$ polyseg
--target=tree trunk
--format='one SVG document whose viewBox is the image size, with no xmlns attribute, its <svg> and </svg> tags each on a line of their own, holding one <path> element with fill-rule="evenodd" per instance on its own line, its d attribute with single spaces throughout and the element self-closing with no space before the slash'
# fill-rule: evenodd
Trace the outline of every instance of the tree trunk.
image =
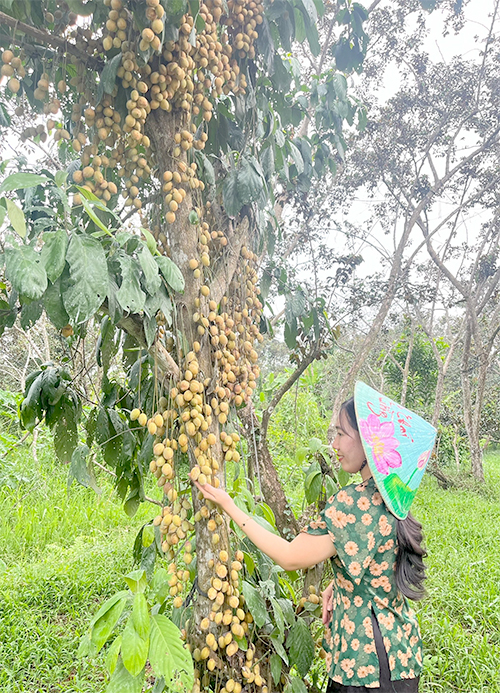
<svg viewBox="0 0 500 693">
<path fill-rule="evenodd" d="M 290 540 L 297 534 L 300 529 L 287 500 L 280 480 L 267 445 L 267 441 L 260 436 L 260 425 L 251 404 L 239 410 L 238 414 L 242 422 L 248 445 L 249 455 L 258 480 L 260 485 L 260 490 L 264 500 L 274 513 L 277 528 L 284 538 Z M 257 452 L 257 458 L 255 454 L 255 448 Z"/>
<path fill-rule="evenodd" d="M 470 356 L 472 343 L 471 326 L 467 325 L 464 341 L 461 369 L 461 374 L 464 414 L 464 421 L 469 443 L 472 469 L 474 477 L 480 481 L 484 482 L 484 474 L 482 462 L 482 453 L 479 441 L 479 433 L 473 412 L 472 394 L 471 387 L 471 375 Z"/>
</svg>

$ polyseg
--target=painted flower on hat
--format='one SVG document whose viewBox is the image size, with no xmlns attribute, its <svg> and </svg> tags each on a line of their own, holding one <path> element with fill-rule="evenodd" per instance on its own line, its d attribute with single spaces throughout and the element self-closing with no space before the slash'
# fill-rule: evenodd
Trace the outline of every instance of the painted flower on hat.
<svg viewBox="0 0 500 693">
<path fill-rule="evenodd" d="M 381 422 L 377 416 L 372 413 L 364 420 L 359 421 L 360 432 L 367 445 L 371 447 L 374 461 L 378 471 L 382 474 L 388 474 L 390 468 L 396 468 L 402 466 L 402 459 L 400 454 L 396 449 L 400 443 L 394 435 L 394 425 L 391 421 Z"/>
<path fill-rule="evenodd" d="M 428 450 L 424 452 L 418 457 L 417 466 L 419 469 L 423 469 L 427 463 L 431 453 L 431 450 Z"/>
</svg>

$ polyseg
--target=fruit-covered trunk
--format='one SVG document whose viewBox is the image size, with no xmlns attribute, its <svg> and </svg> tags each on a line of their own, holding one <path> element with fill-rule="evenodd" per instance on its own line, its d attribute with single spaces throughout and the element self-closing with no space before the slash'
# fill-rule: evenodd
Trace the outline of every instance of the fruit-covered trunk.
<svg viewBox="0 0 500 693">
<path fill-rule="evenodd" d="M 224 463 L 239 461 L 238 435 L 233 424 L 236 408 L 248 400 L 255 386 L 258 369 L 254 342 L 260 335 L 258 329 L 261 307 L 256 286 L 255 255 L 247 248 L 249 224 L 247 219 L 230 224 L 215 200 L 205 207 L 188 181 L 183 180 L 189 167 L 184 153 L 171 157 L 172 147 L 179 124 L 171 114 L 157 110 L 151 120 L 150 137 L 157 155 L 157 163 L 165 181 L 180 179 L 188 183 L 182 204 L 174 220 L 156 229 L 157 240 L 165 253 L 172 257 L 185 278 L 185 291 L 178 296 L 170 343 L 179 369 L 178 378 L 170 378 L 164 410 L 172 424 L 171 438 L 159 436 L 156 445 L 164 447 L 158 462 L 151 464 L 156 477 L 167 471 L 164 488 L 168 504 L 157 521 L 164 536 L 163 547 L 171 562 L 172 594 L 180 594 L 180 584 L 186 571 L 180 566 L 178 547 L 194 524 L 196 548 L 196 577 L 193 593 L 193 609 L 186 633 L 195 661 L 200 662 L 200 674 L 206 678 L 216 669 L 225 677 L 230 670 L 241 670 L 246 660 L 237 642 L 247 633 L 251 617 L 247 611 L 241 594 L 240 571 L 242 567 L 242 554 L 231 554 L 228 522 L 213 505 L 192 492 L 192 518 L 188 508 L 186 478 L 180 479 L 175 465 L 165 468 L 163 461 L 166 449 L 173 444 L 176 459 L 178 452 L 187 454 L 192 476 L 219 486 L 224 486 Z"/>
</svg>

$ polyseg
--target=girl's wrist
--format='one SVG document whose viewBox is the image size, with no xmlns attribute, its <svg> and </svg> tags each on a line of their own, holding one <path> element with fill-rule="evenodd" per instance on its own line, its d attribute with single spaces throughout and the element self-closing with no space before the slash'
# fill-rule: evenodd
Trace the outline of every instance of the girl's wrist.
<svg viewBox="0 0 500 693">
<path fill-rule="evenodd" d="M 232 510 L 237 507 L 235 504 L 233 499 L 229 496 L 224 501 L 224 502 L 221 506 L 223 511 L 227 513 L 227 514 L 231 516 L 232 514 Z"/>
</svg>

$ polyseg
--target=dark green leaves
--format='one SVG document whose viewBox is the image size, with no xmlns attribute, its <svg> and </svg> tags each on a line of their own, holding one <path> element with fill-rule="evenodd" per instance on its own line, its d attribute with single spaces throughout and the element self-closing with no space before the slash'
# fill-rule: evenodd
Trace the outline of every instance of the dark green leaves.
<svg viewBox="0 0 500 693">
<path fill-rule="evenodd" d="M 150 295 L 154 295 L 161 285 L 161 279 L 158 270 L 158 265 L 155 261 L 148 247 L 143 247 L 138 256 L 139 260 L 144 276 L 145 288 Z"/>
<path fill-rule="evenodd" d="M 151 617 L 151 626 L 149 660 L 156 675 L 164 678 L 167 684 L 171 682 L 175 676 L 179 677 L 186 690 L 191 690 L 193 684 L 194 674 L 193 661 L 190 654 L 185 648 L 181 638 L 180 630 L 166 616 L 158 614 Z"/>
<path fill-rule="evenodd" d="M 107 295 L 108 283 L 106 259 L 102 245 L 98 240 L 87 236 L 72 234 L 67 253 L 67 259 L 70 269 L 70 278 L 69 283 L 63 295 L 65 308 L 74 323 L 84 322 L 90 318 L 102 304 Z"/>
<path fill-rule="evenodd" d="M 265 187 L 265 181 L 258 162 L 252 157 L 247 158 L 239 157 L 237 165 L 228 173 L 223 185 L 223 200 L 226 213 L 231 216 L 235 216 L 241 211 L 242 207 L 250 203 L 258 200 Z"/>
<path fill-rule="evenodd" d="M 290 630 L 287 640 L 287 646 L 290 652 L 290 658 L 297 668 L 300 675 L 304 678 L 308 672 L 314 658 L 314 642 L 309 627 L 303 618 L 298 618 L 296 622 Z"/>
<path fill-rule="evenodd" d="M 104 603 L 92 620 L 91 625 L 91 642 L 97 654 L 111 635 L 127 603 L 129 593 L 125 591 L 120 591 Z"/>
<path fill-rule="evenodd" d="M 322 474 L 319 462 L 315 461 L 311 465 L 307 472 L 304 484 L 305 495 L 307 503 L 311 504 L 318 499 L 322 486 Z"/>
<path fill-rule="evenodd" d="M 41 261 L 43 266 L 50 281 L 53 282 L 61 275 L 65 265 L 66 257 L 66 252 L 68 244 L 68 238 L 66 232 L 62 229 L 58 229 L 57 231 L 44 233 L 43 237 L 44 243 L 41 252 Z"/>
<path fill-rule="evenodd" d="M 0 186 L 0 194 L 5 192 L 22 189 L 33 187 L 48 181 L 46 177 L 38 174 L 18 172 L 19 173 L 14 173 L 6 177 Z"/>
<path fill-rule="evenodd" d="M 97 103 L 101 102 L 104 93 L 111 94 L 115 85 L 117 71 L 121 63 L 122 57 L 121 53 L 119 53 L 107 62 L 101 74 L 97 97 Z"/>
<path fill-rule="evenodd" d="M 40 255 L 31 246 L 24 245 L 5 249 L 6 275 L 15 290 L 21 295 L 33 300 L 38 299 L 42 297 L 47 287 L 47 275 L 42 263 Z"/>
<path fill-rule="evenodd" d="M 166 282 L 174 291 L 181 292 L 184 290 L 185 283 L 182 273 L 175 263 L 171 259 L 166 256 L 157 256 L 155 259 Z"/>
<path fill-rule="evenodd" d="M 243 592 L 246 603 L 256 623 L 257 627 L 261 628 L 268 619 L 266 603 L 258 590 L 249 583 L 245 581 L 243 583 Z"/>
<path fill-rule="evenodd" d="M 96 483 L 92 468 L 87 463 L 87 458 L 89 454 L 89 448 L 85 445 L 79 445 L 72 453 L 70 470 L 68 477 L 68 488 L 73 480 L 76 479 L 78 483 L 87 488 L 91 488 L 98 493 L 101 492 Z"/>
<path fill-rule="evenodd" d="M 148 654 L 149 643 L 150 620 L 147 602 L 144 593 L 140 592 L 135 594 L 132 613 L 126 625 L 122 635 L 121 654 L 124 666 L 132 676 L 137 676 L 145 666 Z"/>
<path fill-rule="evenodd" d="M 146 298 L 146 294 L 142 291 L 140 284 L 140 268 L 134 259 L 122 252 L 118 259 L 121 268 L 122 280 L 119 290 L 115 294 L 118 302 L 125 311 L 136 313 L 142 310 L 144 306 Z"/>
</svg>

